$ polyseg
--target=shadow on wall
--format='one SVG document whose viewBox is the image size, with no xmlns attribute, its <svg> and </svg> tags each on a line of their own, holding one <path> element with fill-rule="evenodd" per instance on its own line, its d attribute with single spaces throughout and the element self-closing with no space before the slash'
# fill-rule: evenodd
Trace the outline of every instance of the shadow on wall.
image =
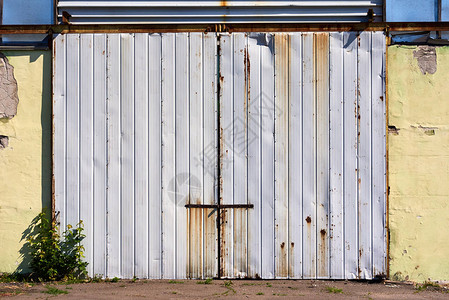
<svg viewBox="0 0 449 300">
<path fill-rule="evenodd" d="M 37 235 L 36 225 L 39 220 L 39 216 L 35 216 L 29 226 L 22 232 L 21 242 L 23 242 L 23 246 L 21 248 L 19 252 L 20 254 L 21 262 L 13 273 L 24 274 L 31 272 L 30 264 L 31 260 L 30 251 L 31 251 L 30 244 L 28 241 L 28 239 Z M 48 209 L 44 212 L 47 213 Z"/>
<path fill-rule="evenodd" d="M 40 179 L 41 185 L 41 206 L 37 212 L 44 211 L 47 213 L 51 212 L 52 200 L 52 111 L 51 107 L 52 103 L 51 97 L 52 93 L 51 88 L 51 55 L 50 51 L 4 51 L 3 54 L 12 59 L 14 57 L 28 57 L 29 63 L 35 62 L 42 57 L 42 87 L 40 117 L 40 122 L 42 135 L 41 146 L 41 163 L 40 178 L 28 178 L 31 180 L 36 180 Z M 16 268 L 15 273 L 29 273 L 30 269 L 29 265 L 30 261 L 28 243 L 25 243 L 28 235 L 32 234 L 31 229 L 33 222 L 22 233 L 20 241 L 23 245 L 19 252 L 21 256 L 17 259 L 20 263 Z M 21 81 L 18 82 L 19 96 L 19 106 L 24 105 L 24 99 L 20 99 L 20 93 L 21 89 L 26 89 L 30 87 L 21 86 Z M 19 116 L 20 111 L 25 111 L 24 115 L 30 111 L 27 107 L 21 107 L 18 113 Z M 8 123 L 10 120 L 6 118 L 1 118 L 0 123 Z M 18 73 L 18 66 L 16 66 L 14 72 Z M 27 227 L 27 224 L 22 225 Z"/>
</svg>

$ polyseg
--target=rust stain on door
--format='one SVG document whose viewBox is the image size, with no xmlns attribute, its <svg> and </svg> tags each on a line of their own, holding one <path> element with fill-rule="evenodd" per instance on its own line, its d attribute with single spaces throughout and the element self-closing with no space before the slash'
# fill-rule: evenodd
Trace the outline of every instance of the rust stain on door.
<svg viewBox="0 0 449 300">
<path fill-rule="evenodd" d="M 283 278 L 287 278 L 289 269 L 288 250 L 288 232 L 288 157 L 288 136 L 289 120 L 288 116 L 289 106 L 289 79 L 290 51 L 290 35 L 286 34 L 276 34 L 275 37 L 275 129 L 275 172 L 277 175 L 277 179 L 275 183 L 275 255 L 276 277 Z"/>
<path fill-rule="evenodd" d="M 328 176 L 329 164 L 329 110 L 330 106 L 329 97 L 329 33 L 316 33 L 314 36 L 315 79 L 316 101 L 316 114 L 317 120 L 316 124 L 317 140 L 316 150 L 317 160 L 316 170 L 317 181 L 316 186 L 317 196 L 317 229 L 320 228 L 320 238 L 317 238 L 317 278 L 327 278 L 329 275 L 329 238 L 327 232 L 329 228 L 329 180 Z"/>
<path fill-rule="evenodd" d="M 203 272 L 203 257 L 202 253 L 203 235 L 203 208 L 189 208 L 189 230 L 190 234 L 189 239 L 189 249 L 190 255 L 189 264 L 189 274 L 188 278 L 202 278 Z"/>
<path fill-rule="evenodd" d="M 218 276 L 217 270 L 218 260 L 217 252 L 216 252 L 218 240 L 217 231 L 217 209 L 213 208 L 209 208 L 207 209 L 203 209 L 204 231 L 204 269 L 203 278 L 210 278 Z"/>
<path fill-rule="evenodd" d="M 234 222 L 234 236 L 235 234 L 234 243 L 234 278 L 247 278 L 247 209 L 243 208 L 233 208 Z"/>
</svg>

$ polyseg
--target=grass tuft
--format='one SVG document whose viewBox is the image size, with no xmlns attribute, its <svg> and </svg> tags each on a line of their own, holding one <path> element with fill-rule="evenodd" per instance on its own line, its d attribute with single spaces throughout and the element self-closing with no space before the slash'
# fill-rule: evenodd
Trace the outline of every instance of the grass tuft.
<svg viewBox="0 0 449 300">
<path fill-rule="evenodd" d="M 172 284 L 183 284 L 184 282 L 183 281 L 169 280 L 169 282 L 167 283 Z"/>
<path fill-rule="evenodd" d="M 52 286 L 48 286 L 48 285 L 44 287 L 48 290 L 44 291 L 41 292 L 44 293 L 45 293 L 53 295 L 68 294 L 68 291 L 58 289 L 58 288 Z"/>
<path fill-rule="evenodd" d="M 434 290 L 440 290 L 441 288 L 441 286 L 434 282 L 428 281 L 426 281 L 422 284 L 417 284 L 415 287 L 415 289 L 419 292 L 424 291 L 429 289 Z"/>
<path fill-rule="evenodd" d="M 195 283 L 200 284 L 212 284 L 213 280 L 212 278 L 207 278 L 206 280 L 202 281 L 198 281 Z"/>
<path fill-rule="evenodd" d="M 341 294 L 343 293 L 342 289 L 341 289 L 334 287 L 328 287 L 326 288 L 328 293 Z"/>
<path fill-rule="evenodd" d="M 121 280 L 117 277 L 115 277 L 113 278 L 106 281 L 108 281 L 114 283 L 116 283 L 120 281 Z"/>
</svg>

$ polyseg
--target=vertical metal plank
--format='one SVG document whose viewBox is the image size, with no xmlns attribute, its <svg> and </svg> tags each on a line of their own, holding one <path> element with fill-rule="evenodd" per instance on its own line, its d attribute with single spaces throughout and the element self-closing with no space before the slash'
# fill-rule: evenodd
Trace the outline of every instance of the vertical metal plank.
<svg viewBox="0 0 449 300">
<path fill-rule="evenodd" d="M 121 217 L 122 231 L 121 229 L 122 255 L 121 265 L 122 275 L 126 278 L 132 278 L 134 274 L 134 203 L 135 199 L 134 182 L 134 137 L 134 56 L 134 38 L 133 34 L 121 34 L 120 55 L 121 55 L 120 64 L 121 88 L 120 92 L 121 120 L 121 155 L 120 159 L 121 163 L 121 209 L 122 213 Z"/>
<path fill-rule="evenodd" d="M 205 79 L 203 75 L 203 46 L 202 33 L 190 33 L 189 67 L 190 87 L 189 86 L 190 108 L 190 125 L 189 158 L 190 162 L 189 185 L 189 203 L 194 204 L 203 204 L 203 162 L 201 157 L 201 153 L 204 146 L 203 143 L 203 80 Z M 201 278 L 203 274 L 203 210 L 200 208 L 193 208 L 188 210 L 190 211 L 189 230 L 189 267 L 188 278 Z"/>
<path fill-rule="evenodd" d="M 342 79 L 343 73 L 343 37 L 342 33 L 330 33 L 330 75 L 329 73 L 330 81 L 330 121 L 329 125 L 330 143 L 330 192 L 329 196 L 330 208 L 330 236 L 330 272 L 329 277 L 335 279 L 340 279 L 344 278 L 344 258 L 343 251 L 344 247 L 343 236 L 343 171 L 344 164 L 343 157 L 343 91 L 344 83 Z"/>
<path fill-rule="evenodd" d="M 175 34 L 171 33 L 162 34 L 162 190 L 162 260 L 163 268 L 162 278 L 176 278 L 176 191 L 175 187 L 176 177 L 176 171 L 175 167 L 176 163 L 175 150 L 176 143 L 175 138 L 176 110 L 175 105 L 175 78 L 176 74 L 175 69 Z"/>
<path fill-rule="evenodd" d="M 92 270 L 91 276 L 97 275 L 106 276 L 106 179 L 106 138 L 106 117 L 107 113 L 106 106 L 106 34 L 93 34 L 93 76 L 92 80 L 93 98 L 93 155 L 93 204 L 92 211 L 93 215 L 92 232 L 93 245 Z"/>
<path fill-rule="evenodd" d="M 262 87 L 260 108 L 261 114 L 261 132 L 262 136 L 261 149 L 261 204 L 262 214 L 261 212 L 260 226 L 262 226 L 261 242 L 262 278 L 267 279 L 273 279 L 275 276 L 275 258 L 274 235 L 275 231 L 274 224 L 275 213 L 274 200 L 275 173 L 274 166 L 274 136 L 275 130 L 274 126 L 275 108 L 275 87 L 273 78 L 275 73 L 274 40 L 274 36 L 268 36 L 268 40 L 271 40 L 268 47 L 261 47 L 261 87 Z"/>
<path fill-rule="evenodd" d="M 233 204 L 247 204 L 247 139 L 248 121 L 247 117 L 248 107 L 248 77 L 250 69 L 247 46 L 247 35 L 244 33 L 235 33 L 233 36 L 234 43 L 233 60 L 234 69 L 232 74 L 233 86 L 233 107 L 234 114 L 233 123 L 234 123 L 232 135 L 233 135 L 234 171 L 234 195 Z M 233 215 L 233 238 L 234 256 L 233 260 L 234 268 L 234 272 L 233 277 L 244 278 L 247 276 L 247 210 L 239 208 L 237 209 L 232 209 Z"/>
<path fill-rule="evenodd" d="M 234 164 L 234 153 L 233 149 L 234 141 L 234 121 L 233 94 L 234 40 L 232 35 L 224 34 L 220 34 L 220 40 L 221 54 L 219 59 L 220 65 L 220 98 L 219 102 L 220 106 L 220 166 L 220 204 L 232 204 L 234 199 Z M 220 272 L 222 277 L 233 277 L 233 256 L 233 246 L 234 242 L 233 237 L 233 209 L 223 209 L 221 212 L 220 225 L 221 243 L 220 264 L 221 268 Z"/>
<path fill-rule="evenodd" d="M 305 226 L 303 228 L 303 278 L 307 279 L 316 277 L 316 226 L 317 222 L 316 217 L 316 180 L 316 134 L 315 130 L 316 118 L 315 84 L 314 83 L 315 78 L 314 47 L 314 35 L 306 32 L 303 36 L 303 96 L 302 103 L 303 107 L 302 111 L 303 125 L 302 131 L 303 135 L 302 139 L 303 147 L 302 157 L 303 165 L 303 217 Z"/>
<path fill-rule="evenodd" d="M 148 113 L 149 100 L 148 91 L 148 68 L 149 64 L 148 59 L 148 34 L 139 34 L 134 35 L 134 41 L 135 45 L 134 52 L 134 77 L 135 101 L 134 105 L 135 113 L 135 121 L 134 119 L 135 133 L 134 139 L 135 145 L 135 151 L 134 155 L 135 163 L 135 180 L 134 184 L 135 194 L 134 226 L 135 264 L 134 276 L 141 278 L 148 277 L 148 259 L 149 255 L 148 244 L 149 246 L 148 237 L 149 232 L 148 223 L 149 222 L 148 215 L 149 212 L 148 207 L 149 202 L 148 195 L 148 167 L 149 153 L 148 126 L 149 122 Z M 155 147 L 159 145 L 152 141 Z M 153 167 L 157 169 L 158 163 Z"/>
<path fill-rule="evenodd" d="M 93 84 L 93 34 L 84 34 L 80 36 L 80 84 L 79 88 L 80 98 L 80 169 L 80 180 L 79 184 L 80 190 L 80 214 L 79 218 L 83 221 L 84 229 L 86 237 L 83 241 L 85 259 L 92 262 L 93 254 L 93 177 L 93 138 L 94 134 L 93 117 Z M 89 264 L 87 268 L 88 273 L 92 274 L 92 268 L 93 264 Z"/>
<path fill-rule="evenodd" d="M 386 170 L 386 114 L 385 91 L 385 36 L 383 32 L 374 32 L 372 36 L 371 63 L 372 93 L 372 121 L 371 125 L 372 129 L 372 162 L 371 166 L 372 170 L 372 238 L 373 276 L 386 277 Z"/>
<path fill-rule="evenodd" d="M 289 203 L 288 207 L 289 221 L 289 273 L 288 271 L 289 278 L 298 279 L 302 278 L 302 233 L 303 223 L 302 208 L 303 204 L 302 191 L 302 171 L 303 167 L 302 160 L 302 76 L 303 69 L 302 56 L 302 38 L 301 33 L 290 33 L 290 95 L 289 118 L 289 150 L 288 172 L 289 180 Z"/>
<path fill-rule="evenodd" d="M 187 211 L 184 205 L 187 203 L 189 194 L 189 183 L 181 181 L 184 176 L 189 174 L 189 72 L 189 37 L 188 33 L 176 33 L 175 66 L 175 89 L 176 87 L 175 96 L 176 100 L 175 107 L 176 126 L 175 131 L 176 158 L 175 156 L 176 170 L 176 243 L 176 278 L 185 278 L 188 271 L 187 259 L 188 255 L 187 234 Z"/>
<path fill-rule="evenodd" d="M 94 34 L 93 37 L 93 101 L 93 165 L 94 169 L 93 180 L 93 230 L 93 256 L 92 260 L 93 266 L 93 270 L 91 276 L 97 275 L 106 276 L 106 195 L 107 182 L 106 171 L 107 147 L 106 143 L 107 138 L 106 121 L 107 116 L 106 97 L 106 34 Z"/>
<path fill-rule="evenodd" d="M 217 84 L 217 37 L 215 33 L 205 33 L 203 36 L 202 48 L 203 47 L 202 59 L 203 79 L 203 97 L 202 101 L 203 109 L 203 145 L 202 152 L 199 156 L 203 166 L 203 204 L 217 204 L 218 166 L 218 153 L 217 149 L 218 145 L 218 130 L 216 122 L 218 117 Z M 203 277 L 218 277 L 218 256 L 217 247 L 218 243 L 217 228 L 217 218 L 218 212 L 213 209 L 203 209 L 204 228 L 203 247 Z"/>
<path fill-rule="evenodd" d="M 276 265 L 275 274 L 276 278 L 288 278 L 288 239 L 289 231 L 288 220 L 289 198 L 288 194 L 289 188 L 288 168 L 289 162 L 289 155 L 288 151 L 289 139 L 289 78 L 290 50 L 289 35 L 284 33 L 275 34 L 275 134 L 275 196 L 275 267 Z"/>
<path fill-rule="evenodd" d="M 317 232 L 317 256 L 317 278 L 329 278 L 329 33 L 315 33 L 315 54 L 316 72 L 315 76 L 316 82 L 316 141 L 317 145 L 316 148 L 317 180 L 316 184 L 317 194 Z"/>
<path fill-rule="evenodd" d="M 108 153 L 107 172 L 108 181 L 107 182 L 107 272 L 106 277 L 121 277 L 121 211 L 120 204 L 121 186 L 120 181 L 121 167 L 120 163 L 121 151 L 120 143 L 121 139 L 121 120 L 120 116 L 121 112 L 120 101 L 120 34 L 107 34 L 107 50 L 108 56 L 107 67 L 108 117 L 107 121 L 108 127 L 108 132 L 107 149 Z"/>
<path fill-rule="evenodd" d="M 344 148 L 344 225 L 345 251 L 345 279 L 353 279 L 357 278 L 358 270 L 358 232 L 357 195 L 357 178 L 358 174 L 357 155 L 357 122 L 357 115 L 358 111 L 357 106 L 357 79 L 358 49 L 357 44 L 358 42 L 356 33 L 352 32 L 346 32 L 343 39 L 344 47 L 344 64 L 343 68 L 344 96 L 344 138 L 343 142 Z"/>
<path fill-rule="evenodd" d="M 358 180 L 358 192 L 359 242 L 358 252 L 359 258 L 359 262 L 358 277 L 362 279 L 372 279 L 371 242 L 371 238 L 372 234 L 371 229 L 371 188 L 372 184 L 371 177 L 371 116 L 371 50 L 371 32 L 361 32 L 358 38 L 359 47 L 358 54 L 358 91 L 359 101 L 358 124 L 359 128 L 358 139 L 358 167 L 359 171 Z"/>
<path fill-rule="evenodd" d="M 247 49 L 247 61 L 251 71 L 247 74 L 248 90 L 248 134 L 247 138 L 248 142 L 248 193 L 248 203 L 253 204 L 255 208 L 248 210 L 248 276 L 251 278 L 260 278 L 261 270 L 261 258 L 260 254 L 261 248 L 261 236 L 262 226 L 260 218 L 261 212 L 261 195 L 260 191 L 261 187 L 261 158 L 260 154 L 261 146 L 261 124 L 260 120 L 261 116 L 260 108 L 262 99 L 263 99 L 261 81 L 261 48 L 267 46 L 259 46 L 257 42 L 259 37 L 265 37 L 265 34 L 259 33 L 249 34 Z"/>
<path fill-rule="evenodd" d="M 79 170 L 80 158 L 79 154 L 80 140 L 80 136 L 79 132 L 80 126 L 80 110 L 79 87 L 80 82 L 79 65 L 79 34 L 71 34 L 67 36 L 67 65 L 71 67 L 67 69 L 67 94 L 66 98 L 67 106 L 67 129 L 66 133 L 67 153 L 66 163 L 67 193 L 67 202 L 65 215 L 66 219 L 66 225 L 70 225 L 75 226 L 79 220 L 79 195 L 80 191 L 79 180 Z"/>
<path fill-rule="evenodd" d="M 162 224 L 162 201 L 163 197 L 162 172 L 164 163 L 162 149 L 162 84 L 162 38 L 160 34 L 150 34 L 148 38 L 148 51 L 147 55 L 148 65 L 148 139 L 148 192 L 149 210 L 148 214 L 149 220 L 148 226 L 149 256 L 148 277 L 157 279 L 162 277 L 162 241 L 163 237 Z"/>
<path fill-rule="evenodd" d="M 66 43 L 68 35 L 59 35 L 54 39 L 53 74 L 53 111 L 54 115 L 53 120 L 53 141 L 54 177 L 55 181 L 54 185 L 55 193 L 55 214 L 59 213 L 58 218 L 60 230 L 65 228 L 66 224 L 65 221 L 67 200 L 66 193 L 66 128 L 67 124 L 66 113 L 66 92 L 67 72 L 66 65 L 67 61 L 66 52 Z"/>
</svg>

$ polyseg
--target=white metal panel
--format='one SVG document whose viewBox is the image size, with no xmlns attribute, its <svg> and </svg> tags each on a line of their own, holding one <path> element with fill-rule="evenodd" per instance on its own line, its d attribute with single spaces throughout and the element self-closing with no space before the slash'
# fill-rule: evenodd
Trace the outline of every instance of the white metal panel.
<svg viewBox="0 0 449 300">
<path fill-rule="evenodd" d="M 175 166 L 177 182 L 175 189 L 176 198 L 175 203 L 175 218 L 176 222 L 175 233 L 176 238 L 175 243 L 176 250 L 175 251 L 176 258 L 175 275 L 176 278 L 185 278 L 188 270 L 187 259 L 189 246 L 187 248 L 187 211 L 184 205 L 190 202 L 189 195 L 190 181 L 185 182 L 180 182 L 183 174 L 189 174 L 189 141 L 190 135 L 189 116 L 190 112 L 189 99 L 189 38 L 188 33 L 177 33 L 175 41 L 175 77 L 175 118 L 176 122 L 175 129 Z"/>
<path fill-rule="evenodd" d="M 162 87 L 161 83 L 162 79 L 162 44 L 161 35 L 157 34 L 152 34 L 148 36 L 148 65 L 148 80 L 145 84 L 148 88 L 148 120 L 144 120 L 148 127 L 148 207 L 148 232 L 149 252 L 148 263 L 149 263 L 147 276 L 150 278 L 161 278 L 162 274 L 162 196 L 162 168 L 163 164 L 162 159 L 162 124 Z M 162 167 L 154 167 L 159 165 Z"/>
<path fill-rule="evenodd" d="M 107 151 L 108 158 L 107 159 L 107 268 L 105 276 L 112 277 L 121 276 L 121 216 L 122 212 L 120 203 L 121 187 L 121 142 L 120 138 L 121 134 L 121 117 L 120 100 L 121 80 L 120 59 L 121 61 L 120 48 L 120 35 L 113 35 L 107 35 L 107 96 L 107 122 L 108 126 Z"/>
<path fill-rule="evenodd" d="M 94 204 L 92 209 L 93 219 L 93 241 L 92 239 L 93 254 L 92 263 L 93 267 L 92 274 L 106 274 L 106 235 L 107 231 L 106 226 L 106 215 L 107 171 L 106 163 L 107 159 L 107 124 L 106 119 L 107 113 L 106 90 L 106 35 L 102 34 L 94 34 L 93 39 L 93 72 L 96 76 L 93 76 L 93 125 L 92 129 L 93 133 L 93 162 L 94 166 L 93 185 L 94 192 L 93 197 Z"/>
<path fill-rule="evenodd" d="M 54 62 L 55 188 L 56 206 L 62 226 L 84 219 L 87 236 L 85 244 L 90 273 L 111 277 L 200 278 L 222 275 L 226 277 L 370 279 L 386 271 L 385 188 L 385 117 L 384 84 L 385 38 L 383 33 L 360 33 L 222 34 L 217 46 L 217 35 L 209 33 L 60 35 L 54 40 L 56 53 Z M 217 204 L 219 195 L 221 204 L 255 204 L 252 209 L 228 208 L 220 210 L 220 237 L 216 223 L 218 212 L 212 208 L 184 208 L 185 204 Z"/>
<path fill-rule="evenodd" d="M 176 209 L 177 191 L 176 154 L 176 100 L 176 85 L 175 80 L 176 76 L 175 61 L 175 53 L 176 49 L 175 38 L 175 34 L 162 35 L 162 134 L 162 232 L 162 278 L 176 278 Z"/>
<path fill-rule="evenodd" d="M 275 126 L 275 104 L 274 100 L 275 94 L 275 88 L 273 80 L 275 73 L 274 42 L 274 37 L 268 34 L 262 35 L 262 39 L 258 41 L 261 53 L 261 78 L 260 78 L 262 89 L 261 98 L 261 134 L 262 138 L 261 147 L 261 208 L 262 210 L 260 223 L 263 227 L 261 241 L 262 278 L 271 279 L 275 278 L 275 244 L 274 235 L 275 229 L 274 225 L 275 211 L 274 197 L 275 189 L 274 152 Z"/>
<path fill-rule="evenodd" d="M 139 278 L 145 277 L 148 273 L 149 261 L 149 238 L 148 218 L 149 210 L 148 188 L 149 172 L 149 155 L 148 150 L 149 146 L 149 131 L 148 112 L 149 103 L 148 88 L 136 88 L 134 93 L 135 97 L 134 108 L 135 106 L 134 118 L 135 130 L 135 162 L 135 180 L 135 206 L 134 210 L 135 242 L 135 249 L 138 249 L 139 255 L 135 255 L 134 266 L 135 264 L 135 276 Z M 138 87 L 147 86 L 149 70 L 149 63 L 148 34 L 135 34 L 134 76 L 134 86 Z M 156 110 L 158 115 L 160 110 Z M 155 104 L 159 103 L 156 99 Z"/>
<path fill-rule="evenodd" d="M 66 42 L 65 37 L 54 40 L 54 50 L 56 54 L 53 61 L 53 111 L 54 115 L 53 120 L 53 126 L 54 130 L 53 135 L 53 158 L 55 162 L 53 172 L 55 178 L 57 178 L 54 183 L 55 197 L 55 215 L 59 223 L 60 228 L 66 228 L 66 220 L 65 222 L 67 201 L 66 192 L 66 149 L 67 145 L 66 136 L 66 109 L 66 83 L 67 75 Z"/>
<path fill-rule="evenodd" d="M 385 38 L 382 32 L 372 34 L 371 76 L 372 84 L 372 105 L 371 107 L 372 117 L 371 129 L 372 139 L 371 143 L 372 147 L 372 210 L 372 262 L 374 275 L 380 274 L 386 276 L 387 264 L 386 241 L 386 195 L 387 191 L 386 174 L 386 131 L 385 127 L 386 119 L 385 82 L 385 63 L 386 55 Z"/>
<path fill-rule="evenodd" d="M 262 92 L 261 79 L 261 55 L 260 48 L 257 44 L 257 33 L 254 38 L 250 33 L 248 40 L 247 53 L 247 63 L 249 63 L 251 72 L 247 75 L 248 89 L 248 139 L 248 169 L 253 170 L 248 179 L 248 202 L 254 205 L 253 209 L 248 210 L 248 276 L 253 278 L 260 277 L 262 261 L 261 260 L 261 250 L 259 246 L 261 242 L 262 224 L 260 223 L 261 209 L 261 157 L 260 152 L 261 136 L 260 127 Z"/>
<path fill-rule="evenodd" d="M 303 108 L 302 112 L 303 124 L 302 131 L 303 135 L 302 139 L 303 147 L 302 155 L 303 165 L 302 174 L 303 172 L 303 203 L 302 210 L 303 218 L 305 222 L 303 228 L 303 239 L 302 243 L 303 249 L 303 279 L 315 278 L 316 274 L 316 212 L 316 117 L 316 109 L 314 75 L 315 65 L 314 58 L 314 36 L 311 32 L 303 35 L 303 95 L 302 102 Z"/>
<path fill-rule="evenodd" d="M 134 222 L 135 218 L 134 211 L 135 211 L 134 204 L 135 200 L 134 179 L 135 160 L 134 143 L 135 139 L 134 134 L 134 118 L 135 120 L 134 97 L 134 34 L 120 34 L 120 82 L 121 86 L 120 93 L 120 123 L 121 127 L 120 132 L 120 170 L 121 172 L 119 176 L 121 180 L 120 202 L 121 218 L 121 241 L 122 245 L 121 258 L 121 275 L 127 278 L 132 278 L 134 271 Z"/>
<path fill-rule="evenodd" d="M 169 23 L 173 24 L 204 23 L 257 23 L 320 22 L 355 22 L 368 21 L 368 9 L 373 10 L 376 21 L 382 21 L 382 0 L 362 0 L 358 1 L 348 0 L 344 1 L 334 0 L 322 0 L 300 1 L 296 0 L 286 1 L 239 1 L 234 0 L 226 1 L 202 1 L 198 2 L 186 0 L 178 1 L 107 1 L 103 0 L 95 1 L 88 1 L 58 0 L 58 18 L 62 19 L 62 12 L 66 10 L 71 16 L 70 21 L 75 24 L 80 23 L 102 24 L 113 23 Z"/>
<path fill-rule="evenodd" d="M 302 231 L 304 220 L 302 212 L 303 200 L 302 194 L 303 182 L 303 175 L 302 171 L 303 167 L 302 153 L 303 149 L 302 135 L 302 104 L 303 100 L 302 77 L 303 68 L 302 57 L 302 33 L 294 33 L 290 35 L 290 64 L 297 67 L 290 68 L 290 95 L 289 118 L 289 154 L 288 167 L 289 175 L 289 207 L 288 211 L 289 215 L 288 222 L 289 220 L 289 273 L 289 278 L 301 279 L 302 275 L 302 252 L 303 247 L 302 243 L 303 239 L 302 235 Z"/>
<path fill-rule="evenodd" d="M 66 181 L 67 195 L 66 210 L 64 214 L 65 224 L 74 226 L 78 223 L 80 203 L 79 195 L 80 191 L 79 176 L 80 159 L 79 155 L 80 147 L 80 100 L 79 96 L 80 90 L 80 54 L 79 35 L 71 35 L 67 37 L 66 52 L 67 50 L 67 69 L 71 70 L 67 72 L 66 99 L 67 111 L 72 112 L 67 114 L 66 139 Z"/>
<path fill-rule="evenodd" d="M 86 260 L 92 260 L 93 252 L 93 159 L 93 101 L 94 103 L 93 94 L 93 34 L 89 34 L 80 36 L 80 74 L 86 74 L 80 78 L 80 134 L 80 180 L 79 184 L 80 190 L 80 213 L 79 217 L 83 222 L 86 238 L 84 244 Z M 91 263 L 87 268 L 89 273 L 93 272 Z"/>
<path fill-rule="evenodd" d="M 316 259 L 317 267 L 316 274 L 317 278 L 329 278 L 329 33 L 317 33 L 315 36 L 315 59 L 316 108 L 316 177 L 316 181 L 317 235 L 317 252 Z"/>
<path fill-rule="evenodd" d="M 343 109 L 344 127 L 344 140 L 343 138 L 344 147 L 343 152 L 344 170 L 343 175 L 344 179 L 344 227 L 345 253 L 344 257 L 345 261 L 345 278 L 352 279 L 357 278 L 358 270 L 358 224 L 359 220 L 358 215 L 358 186 L 357 182 L 358 170 L 358 161 L 357 157 L 358 153 L 358 123 L 357 119 L 358 107 L 358 96 L 357 91 L 358 75 L 358 41 L 356 33 L 344 33 L 344 65 L 342 69 L 344 86 L 344 105 Z"/>
<path fill-rule="evenodd" d="M 289 113 L 285 113 L 289 111 L 289 75 L 290 59 L 289 55 L 290 43 L 289 34 L 276 34 L 274 42 L 275 44 L 275 90 L 274 107 L 275 122 L 274 126 L 275 130 L 275 157 L 274 161 L 275 177 L 275 193 L 274 197 L 275 205 L 274 209 L 275 211 L 275 247 L 275 278 L 288 278 L 288 238 L 289 232 L 288 227 L 289 217 L 288 219 L 289 199 L 288 195 L 289 187 L 288 165 L 289 157 Z"/>
<path fill-rule="evenodd" d="M 372 66 L 371 64 L 372 34 L 367 32 L 362 32 L 358 38 L 359 47 L 358 56 L 358 95 L 359 99 L 358 110 L 358 124 L 359 128 L 358 139 L 358 159 L 359 163 L 358 182 L 358 193 L 359 199 L 358 204 L 359 228 L 358 235 L 359 242 L 358 249 L 359 261 L 358 278 L 369 279 L 372 277 L 372 263 L 371 259 L 372 249 L 371 241 L 372 235 L 371 214 L 372 188 L 371 163 L 372 162 L 371 151 L 372 147 L 371 142 L 372 141 L 371 126 L 372 121 L 371 106 L 372 108 L 371 73 Z"/>
<path fill-rule="evenodd" d="M 235 154 L 234 159 L 235 188 L 234 199 L 234 204 L 247 204 L 248 200 L 248 140 L 248 109 L 250 102 L 248 95 L 248 80 L 250 65 L 248 54 L 247 37 L 247 33 L 242 34 L 235 34 L 234 65 L 234 131 L 234 150 Z M 247 251 L 248 232 L 247 213 L 247 209 L 234 209 L 234 245 L 235 249 L 234 260 L 235 277 L 243 278 L 247 277 L 247 266 L 248 262 Z"/>
<path fill-rule="evenodd" d="M 190 85 L 189 89 L 190 97 L 190 122 L 189 126 L 192 133 L 190 140 L 189 149 L 190 153 L 201 153 L 204 145 L 202 134 L 194 134 L 200 132 L 203 125 L 203 93 L 202 89 L 203 75 L 202 33 L 190 33 L 190 45 L 189 54 L 190 64 L 189 68 L 190 80 Z M 190 239 L 189 244 L 189 273 L 191 278 L 201 278 L 203 273 L 203 211 L 199 208 L 194 209 L 190 209 L 190 217 L 188 226 L 190 231 L 189 236 Z M 203 178 L 203 162 L 201 157 L 190 156 L 190 173 L 189 180 L 198 182 L 199 187 L 192 187 L 189 192 L 190 203 L 195 204 L 203 204 L 204 197 L 202 188 L 204 185 Z M 213 116 L 215 112 L 210 112 Z"/>
<path fill-rule="evenodd" d="M 340 274 L 344 274 L 344 230 L 343 226 L 344 206 L 343 202 L 344 198 L 343 180 L 344 168 L 344 160 L 343 156 L 344 152 L 343 111 L 343 94 L 344 82 L 342 78 L 344 47 L 342 33 L 330 33 L 330 55 L 329 59 L 330 67 L 329 74 L 330 72 L 330 114 L 329 131 L 330 155 L 329 159 L 330 169 L 330 176 L 329 180 L 330 190 L 329 200 L 330 204 L 329 208 L 330 222 L 330 278 L 338 278 Z"/>
</svg>

